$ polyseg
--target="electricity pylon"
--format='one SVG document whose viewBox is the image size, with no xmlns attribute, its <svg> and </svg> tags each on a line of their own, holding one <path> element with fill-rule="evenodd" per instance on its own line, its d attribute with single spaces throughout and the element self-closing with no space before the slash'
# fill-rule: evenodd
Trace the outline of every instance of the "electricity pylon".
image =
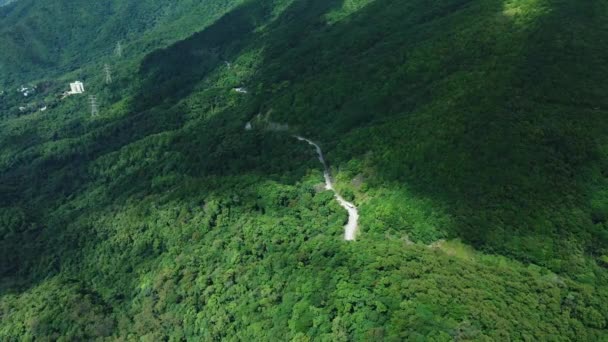
<svg viewBox="0 0 608 342">
<path fill-rule="evenodd" d="M 115 51 L 116 56 L 120 58 L 121 56 L 122 58 L 123 51 L 122 46 L 120 41 L 118 41 L 116 46 Z"/>
<path fill-rule="evenodd" d="M 105 83 L 108 84 L 112 83 L 111 67 L 107 64 L 104 65 L 105 79 Z"/>
<path fill-rule="evenodd" d="M 89 96 L 89 100 L 91 107 L 91 116 L 96 116 L 99 114 L 99 110 L 97 102 L 97 98 L 95 95 L 91 95 Z"/>
</svg>

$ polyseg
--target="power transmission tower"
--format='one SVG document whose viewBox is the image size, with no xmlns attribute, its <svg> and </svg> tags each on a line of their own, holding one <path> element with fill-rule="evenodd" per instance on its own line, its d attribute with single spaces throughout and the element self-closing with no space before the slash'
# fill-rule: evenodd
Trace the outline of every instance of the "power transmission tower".
<svg viewBox="0 0 608 342">
<path fill-rule="evenodd" d="M 89 96 L 89 100 L 91 107 L 91 116 L 96 116 L 99 114 L 99 110 L 97 102 L 97 98 L 95 95 L 91 95 Z"/>
<path fill-rule="evenodd" d="M 107 64 L 105 64 L 104 67 L 105 76 L 105 80 L 106 84 L 108 84 L 112 83 L 111 67 Z"/>
<path fill-rule="evenodd" d="M 116 46 L 115 51 L 116 56 L 120 58 L 122 57 L 123 50 L 122 47 L 121 42 L 119 41 Z"/>
</svg>

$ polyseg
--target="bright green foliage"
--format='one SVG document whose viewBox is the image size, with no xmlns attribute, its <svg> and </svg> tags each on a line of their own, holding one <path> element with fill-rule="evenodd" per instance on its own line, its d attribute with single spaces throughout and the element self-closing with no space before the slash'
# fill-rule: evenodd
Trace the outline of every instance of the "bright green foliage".
<svg viewBox="0 0 608 342">
<path fill-rule="evenodd" d="M 0 99 L 0 323 L 0 340 L 284 341 L 451 341 L 566 340 L 599 341 L 608 339 L 608 145 L 606 40 L 608 5 L 602 1 L 538 0 L 305 0 L 78 2 L 21 0 L 0 10 L 0 40 L 9 47 L 1 57 L 0 84 L 8 84 Z M 321 167 L 311 147 L 290 137 L 297 132 L 322 144 L 340 192 L 359 206 L 361 231 L 356 243 L 341 240 L 347 214 L 322 187 Z M 86 80 L 87 91 L 98 95 L 102 115 L 89 117 L 86 96 L 56 97 L 75 76 Z M 36 94 L 26 98 L 13 90 L 27 80 L 37 85 Z M 114 83 L 104 85 L 103 63 L 114 66 Z M 116 40 L 123 40 L 126 53 L 121 59 L 112 54 Z M 53 42 L 70 27 L 74 40 Z M 27 49 L 14 37 L 35 35 Z M 49 10 L 62 20 L 50 21 L 39 13 Z M 60 17 L 64 6 L 80 9 Z M 288 122 L 289 131 L 275 129 Z M 233 90 L 245 86 L 247 95 Z"/>
</svg>

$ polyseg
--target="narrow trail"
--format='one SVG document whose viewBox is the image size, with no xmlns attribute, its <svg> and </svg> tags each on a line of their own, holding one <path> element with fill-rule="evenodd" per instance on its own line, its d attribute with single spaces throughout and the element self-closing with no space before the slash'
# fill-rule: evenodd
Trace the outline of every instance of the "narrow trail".
<svg viewBox="0 0 608 342">
<path fill-rule="evenodd" d="M 345 200 L 335 189 L 332 182 L 330 172 L 321 149 L 317 144 L 310 140 L 300 136 L 293 136 L 299 140 L 306 142 L 315 147 L 320 162 L 322 163 L 324 171 L 325 185 L 326 190 L 330 190 L 334 192 L 336 199 L 342 207 L 348 211 L 349 217 L 348 222 L 344 228 L 345 230 L 344 239 L 347 241 L 351 241 L 355 240 L 358 227 L 359 214 L 357 208 L 351 203 Z"/>
</svg>

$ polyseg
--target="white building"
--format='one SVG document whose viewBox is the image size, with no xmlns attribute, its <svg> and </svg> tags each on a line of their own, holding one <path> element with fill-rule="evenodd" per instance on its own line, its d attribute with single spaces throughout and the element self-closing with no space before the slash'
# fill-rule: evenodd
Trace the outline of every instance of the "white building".
<svg viewBox="0 0 608 342">
<path fill-rule="evenodd" d="M 70 94 L 81 94 L 85 92 L 83 83 L 79 81 L 75 81 L 77 82 L 70 83 Z"/>
<path fill-rule="evenodd" d="M 26 87 L 22 85 L 18 90 L 20 92 L 21 92 L 24 97 L 27 97 L 35 92 L 35 87 L 33 88 Z"/>
<path fill-rule="evenodd" d="M 85 92 L 84 86 L 82 82 L 80 81 L 76 81 L 72 83 L 70 83 L 70 90 L 63 93 L 62 99 L 63 99 L 71 95 L 77 94 L 81 94 Z"/>
</svg>

